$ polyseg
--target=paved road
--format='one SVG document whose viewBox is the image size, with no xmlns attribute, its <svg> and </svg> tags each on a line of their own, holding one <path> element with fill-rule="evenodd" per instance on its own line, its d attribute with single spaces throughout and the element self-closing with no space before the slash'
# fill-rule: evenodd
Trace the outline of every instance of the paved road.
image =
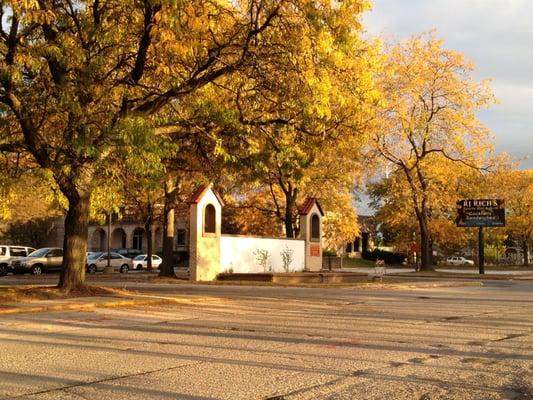
<svg viewBox="0 0 533 400">
<path fill-rule="evenodd" d="M 487 282 L 484 287 L 467 287 L 420 289 L 364 289 L 357 288 L 315 289 L 157 284 L 130 282 L 137 289 L 190 299 L 192 303 L 175 306 L 99 309 L 89 312 L 42 313 L 0 317 L 0 398 L 49 399 L 287 399 L 505 399 L 524 400 L 533 398 L 533 282 Z"/>
</svg>

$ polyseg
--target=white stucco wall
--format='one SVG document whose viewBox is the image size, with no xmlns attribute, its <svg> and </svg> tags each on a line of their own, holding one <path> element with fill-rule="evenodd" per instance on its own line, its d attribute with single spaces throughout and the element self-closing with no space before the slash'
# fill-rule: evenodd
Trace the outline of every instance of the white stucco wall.
<svg viewBox="0 0 533 400">
<path fill-rule="evenodd" d="M 287 272 L 284 268 L 282 253 L 287 251 L 292 252 L 292 260 L 289 266 L 289 272 L 298 271 L 303 271 L 305 267 L 305 241 L 296 239 L 286 239 L 247 237 L 226 235 L 222 235 L 220 245 L 220 273 L 229 272 L 231 269 L 233 273 Z"/>
<path fill-rule="evenodd" d="M 300 216 L 300 235 L 302 239 L 305 239 L 306 243 L 306 266 L 309 271 L 320 271 L 322 268 L 322 215 L 316 203 L 315 203 L 307 215 Z M 320 229 L 320 238 L 314 241 L 311 237 L 311 219 L 313 215 L 317 215 L 319 217 Z M 315 251 L 313 252 L 313 247 Z"/>
<path fill-rule="evenodd" d="M 206 191 L 197 204 L 192 204 L 190 211 L 190 256 L 189 267 L 191 280 L 196 281 L 210 281 L 215 280 L 219 271 L 220 259 L 220 251 L 221 215 L 222 209 L 219 201 L 213 191 L 210 189 Z M 215 207 L 216 215 L 215 219 L 216 227 L 216 233 L 204 233 L 204 209 L 209 203 Z"/>
</svg>

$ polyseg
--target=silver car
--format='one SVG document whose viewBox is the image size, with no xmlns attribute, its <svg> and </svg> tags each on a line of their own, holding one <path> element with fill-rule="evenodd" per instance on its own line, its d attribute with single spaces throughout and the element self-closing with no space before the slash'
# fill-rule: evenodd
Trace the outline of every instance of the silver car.
<svg viewBox="0 0 533 400">
<path fill-rule="evenodd" d="M 30 273 L 36 275 L 40 275 L 44 272 L 51 271 L 57 271 L 61 270 L 63 258 L 63 248 L 41 248 L 31 253 L 26 257 L 14 260 L 9 264 L 9 268 L 14 274 L 21 273 L 19 274 Z"/>
<path fill-rule="evenodd" d="M 86 261 L 86 269 L 88 273 L 94 273 L 104 271 L 108 264 L 108 252 L 99 252 L 88 255 Z M 132 269 L 132 260 L 112 251 L 110 254 L 109 262 L 114 271 L 118 271 L 121 273 L 125 273 Z"/>
</svg>

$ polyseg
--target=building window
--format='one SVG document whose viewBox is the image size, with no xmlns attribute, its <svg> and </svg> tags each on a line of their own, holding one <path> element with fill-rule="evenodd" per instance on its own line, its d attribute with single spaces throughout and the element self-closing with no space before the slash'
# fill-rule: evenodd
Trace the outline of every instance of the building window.
<svg viewBox="0 0 533 400">
<path fill-rule="evenodd" d="M 314 214 L 311 218 L 311 240 L 314 241 L 319 241 L 320 239 L 320 220 L 317 214 Z"/>
<path fill-rule="evenodd" d="M 176 239 L 176 244 L 179 248 L 180 247 L 186 246 L 186 230 L 184 229 L 179 229 L 177 230 Z"/>
<path fill-rule="evenodd" d="M 136 249 L 142 251 L 143 245 L 143 230 L 141 229 L 136 229 L 133 233 L 133 241 L 132 245 L 133 249 Z"/>
<path fill-rule="evenodd" d="M 208 204 L 205 208 L 204 215 L 204 233 L 216 233 L 216 212 L 215 208 L 212 204 Z"/>
</svg>

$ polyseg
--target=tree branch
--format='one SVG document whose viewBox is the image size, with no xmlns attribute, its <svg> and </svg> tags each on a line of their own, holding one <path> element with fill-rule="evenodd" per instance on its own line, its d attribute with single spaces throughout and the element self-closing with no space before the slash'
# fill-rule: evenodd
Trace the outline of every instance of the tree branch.
<svg viewBox="0 0 533 400">
<path fill-rule="evenodd" d="M 161 4 L 159 3 L 154 5 L 153 6 L 149 0 L 144 0 L 144 27 L 137 51 L 137 55 L 133 69 L 127 80 L 128 81 L 133 84 L 137 84 L 143 76 L 146 63 L 148 51 L 151 45 L 151 33 L 155 22 L 154 20 L 155 16 L 161 9 Z"/>
</svg>

